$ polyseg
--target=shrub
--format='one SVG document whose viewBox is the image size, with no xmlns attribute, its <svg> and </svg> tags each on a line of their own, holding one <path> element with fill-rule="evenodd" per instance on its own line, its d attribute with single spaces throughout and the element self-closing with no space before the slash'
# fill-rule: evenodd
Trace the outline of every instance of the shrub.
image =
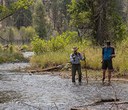
<svg viewBox="0 0 128 110">
<path fill-rule="evenodd" d="M 29 46 L 24 44 L 24 45 L 21 46 L 21 50 L 24 51 L 29 51 Z"/>
<path fill-rule="evenodd" d="M 59 35 L 55 37 L 51 37 L 51 39 L 49 41 L 41 39 L 38 37 L 34 37 L 31 43 L 33 47 L 33 49 L 36 54 L 40 54 L 46 52 L 52 51 L 56 51 L 63 50 L 65 46 L 71 43 L 76 42 L 77 34 L 76 32 L 68 32 L 70 31 L 66 32 L 61 35 Z"/>
<path fill-rule="evenodd" d="M 26 60 L 23 56 L 21 52 L 18 51 L 17 46 L 13 45 L 9 45 L 8 48 L 2 48 L 0 51 L 0 63 L 10 62 L 19 61 L 26 61 Z M 2 45 L 2 47 L 3 47 L 3 46 Z"/>
<path fill-rule="evenodd" d="M 33 56 L 30 61 L 33 67 L 38 67 L 43 68 L 53 66 L 62 64 L 66 64 L 69 60 L 69 55 L 68 54 L 64 52 L 59 51 L 57 52 L 48 52 L 44 54 L 40 55 Z"/>
<path fill-rule="evenodd" d="M 47 42 L 46 41 L 41 39 L 37 36 L 35 37 L 34 37 L 31 43 L 32 45 L 33 51 L 37 54 L 41 54 L 47 51 Z"/>
<path fill-rule="evenodd" d="M 19 35 L 22 40 L 23 44 L 26 42 L 29 43 L 33 37 L 37 36 L 37 34 L 34 28 L 30 26 L 28 27 L 21 27 L 19 31 L 20 34 Z"/>
<path fill-rule="evenodd" d="M 15 40 L 15 39 L 18 35 L 18 31 L 17 28 L 13 27 L 8 27 L 4 28 L 3 30 L 1 30 L 0 34 L 2 37 L 3 38 L 7 41 L 10 41 L 8 42 L 12 44 Z"/>
<path fill-rule="evenodd" d="M 115 57 L 114 61 L 114 63 L 116 70 L 117 70 L 121 72 L 124 72 L 128 71 L 128 44 L 127 46 L 128 42 L 128 38 L 124 39 L 121 43 L 117 43 L 116 59 Z"/>
</svg>

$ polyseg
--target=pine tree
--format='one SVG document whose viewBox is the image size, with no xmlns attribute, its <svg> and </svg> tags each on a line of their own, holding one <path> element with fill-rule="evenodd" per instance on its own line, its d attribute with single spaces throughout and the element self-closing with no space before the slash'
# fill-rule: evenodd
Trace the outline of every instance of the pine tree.
<svg viewBox="0 0 128 110">
<path fill-rule="evenodd" d="M 81 1 L 72 0 L 72 4 L 69 7 L 69 11 L 71 15 L 71 24 L 77 28 L 79 30 L 85 31 L 88 36 L 92 35 L 92 38 L 95 39 L 96 43 L 102 45 L 105 40 L 114 40 L 114 41 L 123 39 L 123 37 L 125 33 L 125 25 L 124 27 L 123 21 L 118 9 L 119 9 L 119 5 L 117 1 L 113 0 L 79 0 Z M 78 30 L 78 35 L 80 34 Z"/>
<path fill-rule="evenodd" d="M 21 9 L 21 10 L 17 12 L 12 16 L 13 26 L 15 26 L 19 29 L 23 26 L 27 27 L 32 25 L 32 15 L 31 8 L 26 9 L 28 10 Z"/>
<path fill-rule="evenodd" d="M 45 38 L 47 37 L 47 29 L 46 31 L 47 24 L 46 15 L 45 11 L 44 6 L 41 0 L 40 0 L 36 1 L 36 3 L 34 4 L 33 19 L 33 26 L 38 34 L 40 36 L 38 37 Z"/>
</svg>

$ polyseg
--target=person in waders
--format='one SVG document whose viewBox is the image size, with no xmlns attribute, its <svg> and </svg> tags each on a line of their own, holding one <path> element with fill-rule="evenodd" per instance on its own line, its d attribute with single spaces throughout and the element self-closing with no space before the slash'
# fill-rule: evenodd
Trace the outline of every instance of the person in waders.
<svg viewBox="0 0 128 110">
<path fill-rule="evenodd" d="M 76 70 L 78 73 L 78 78 L 79 84 L 81 84 L 82 76 L 81 67 L 80 60 L 85 60 L 85 58 L 81 55 L 82 54 L 78 52 L 77 53 L 78 49 L 77 47 L 73 47 L 72 51 L 74 52 L 70 55 L 70 61 L 72 65 L 72 81 L 75 85 L 75 80 Z"/>
<path fill-rule="evenodd" d="M 111 83 L 111 72 L 113 71 L 113 67 L 112 60 L 115 56 L 115 50 L 112 46 L 111 48 L 111 43 L 112 42 L 108 41 L 107 40 L 106 45 L 103 49 L 102 47 L 102 64 L 103 74 L 102 83 L 104 84 L 106 72 L 107 68 L 108 70 L 108 85 L 112 84 Z"/>
</svg>

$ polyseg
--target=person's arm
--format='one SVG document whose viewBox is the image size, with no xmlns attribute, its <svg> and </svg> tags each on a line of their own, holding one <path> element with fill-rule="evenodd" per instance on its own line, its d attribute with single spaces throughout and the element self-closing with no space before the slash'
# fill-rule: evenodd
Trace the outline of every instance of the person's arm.
<svg viewBox="0 0 128 110">
<path fill-rule="evenodd" d="M 104 52 L 104 48 L 102 48 L 102 59 L 101 64 L 103 62 Z"/>
<path fill-rule="evenodd" d="M 112 48 L 112 53 L 111 57 L 114 58 L 115 56 L 115 50 L 116 49 Z"/>
<path fill-rule="evenodd" d="M 79 59 L 81 60 L 85 60 L 85 57 L 80 54 L 82 53 L 79 53 Z"/>
<path fill-rule="evenodd" d="M 70 57 L 70 61 L 71 63 L 75 61 L 75 57 L 74 59 L 73 54 L 71 54 Z"/>
</svg>

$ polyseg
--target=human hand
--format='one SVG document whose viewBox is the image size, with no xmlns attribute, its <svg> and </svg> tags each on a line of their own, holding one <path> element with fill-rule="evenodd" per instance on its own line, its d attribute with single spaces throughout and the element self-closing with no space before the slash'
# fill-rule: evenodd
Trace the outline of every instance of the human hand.
<svg viewBox="0 0 128 110">
<path fill-rule="evenodd" d="M 100 62 L 103 63 L 103 60 Z"/>
<path fill-rule="evenodd" d="M 82 57 L 84 58 L 81 59 L 85 61 L 86 57 L 85 58 L 85 53 L 82 53 Z"/>
<path fill-rule="evenodd" d="M 75 59 L 75 56 L 71 57 L 74 59 Z"/>
<path fill-rule="evenodd" d="M 84 62 L 86 59 L 86 57 L 83 57 Z"/>
<path fill-rule="evenodd" d="M 115 54 L 113 54 L 112 53 L 111 58 L 114 58 L 115 56 Z"/>
<path fill-rule="evenodd" d="M 75 56 L 71 57 L 73 58 L 73 61 L 75 61 Z"/>
</svg>

